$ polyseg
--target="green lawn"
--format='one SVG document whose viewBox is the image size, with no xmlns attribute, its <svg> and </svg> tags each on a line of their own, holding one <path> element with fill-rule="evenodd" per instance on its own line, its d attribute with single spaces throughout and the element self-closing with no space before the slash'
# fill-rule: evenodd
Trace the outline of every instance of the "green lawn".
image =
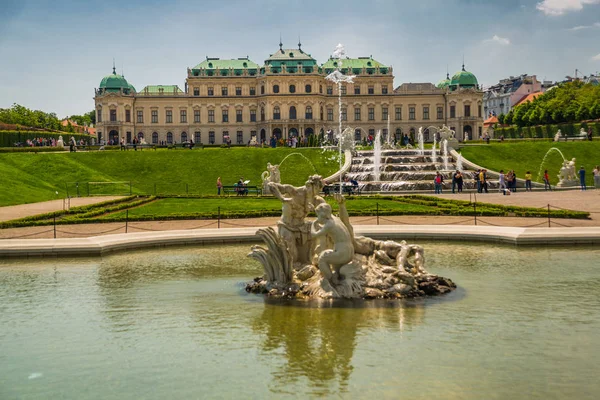
<svg viewBox="0 0 600 400">
<path fill-rule="evenodd" d="M 538 180 L 538 171 L 546 153 L 552 148 L 560 150 L 566 159 L 576 158 L 578 171 L 582 164 L 586 170 L 586 184 L 593 186 L 593 167 L 600 164 L 600 141 L 556 142 L 540 142 L 504 143 L 494 143 L 489 145 L 473 146 L 464 147 L 460 150 L 465 158 L 481 166 L 496 171 L 514 169 L 518 178 L 524 178 L 526 171 L 531 171 L 534 182 Z M 558 180 L 557 176 L 562 165 L 563 157 L 556 151 L 551 151 L 542 167 L 542 176 L 539 177 L 541 182 L 544 169 L 548 169 L 552 184 L 556 184 Z"/>
<path fill-rule="evenodd" d="M 70 195 L 74 197 L 78 191 L 74 182 L 100 182 L 131 181 L 133 194 L 165 194 L 216 194 L 216 179 L 220 176 L 224 185 L 232 185 L 242 177 L 250 181 L 249 185 L 261 185 L 261 172 L 266 170 L 267 162 L 278 164 L 289 155 L 280 168 L 282 182 L 301 186 L 310 174 L 317 173 L 325 177 L 338 170 L 339 164 L 336 152 L 324 152 L 320 149 L 293 149 L 285 148 L 269 149 L 235 147 L 230 149 L 213 148 L 188 150 L 152 150 L 120 152 L 116 151 L 64 153 L 0 153 L 0 206 L 35 202 L 67 197 L 67 186 Z M 129 185 L 92 185 L 89 190 L 93 194 L 125 194 L 129 189 Z M 79 184 L 80 195 L 87 195 L 87 184 Z"/>
</svg>

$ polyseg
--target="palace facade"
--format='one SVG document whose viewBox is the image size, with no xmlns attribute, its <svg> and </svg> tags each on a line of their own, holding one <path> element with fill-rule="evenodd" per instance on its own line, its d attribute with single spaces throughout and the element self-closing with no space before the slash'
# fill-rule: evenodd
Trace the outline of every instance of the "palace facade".
<svg viewBox="0 0 600 400">
<path fill-rule="evenodd" d="M 149 143 L 181 143 L 193 139 L 196 144 L 222 144 L 228 136 L 233 143 L 246 144 L 254 137 L 259 142 L 268 141 L 271 136 L 286 139 L 291 136 L 306 137 L 315 134 L 330 135 L 338 129 L 338 87 L 324 78 L 338 67 L 344 74 L 356 76 L 354 83 L 342 85 L 342 118 L 344 128 L 351 127 L 355 130 L 355 139 L 359 141 L 381 129 L 384 138 L 389 132 L 399 140 L 406 133 L 414 138 L 420 126 L 425 129 L 425 141 L 432 141 L 433 137 L 426 128 L 446 125 L 456 131 L 457 138 L 462 141 L 466 135 L 470 139 L 481 134 L 483 125 L 482 105 L 483 94 L 474 75 L 464 69 L 434 85 L 430 83 L 404 83 L 393 89 L 393 69 L 369 57 L 347 58 L 340 60 L 331 58 L 321 65 L 298 45 L 298 49 L 284 49 L 280 42 L 279 49 L 259 66 L 247 57 L 227 60 L 208 58 L 187 71 L 184 91 L 175 85 L 149 85 L 138 91 L 113 69 L 113 73 L 103 78 L 94 96 L 97 118 L 97 140 L 102 143 L 118 143 L 123 137 L 129 144 L 135 136 Z"/>
</svg>

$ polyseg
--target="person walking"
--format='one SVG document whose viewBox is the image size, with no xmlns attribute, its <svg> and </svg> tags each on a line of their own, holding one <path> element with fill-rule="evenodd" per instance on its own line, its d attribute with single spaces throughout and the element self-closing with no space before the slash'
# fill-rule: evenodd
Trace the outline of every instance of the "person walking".
<svg viewBox="0 0 600 400">
<path fill-rule="evenodd" d="M 483 169 L 482 172 L 482 188 L 485 193 L 488 193 L 488 189 L 487 174 L 487 170 Z"/>
<path fill-rule="evenodd" d="M 499 191 L 503 193 L 504 194 L 506 194 L 506 188 L 507 190 L 506 184 L 505 175 L 503 170 L 500 170 L 499 175 Z"/>
<path fill-rule="evenodd" d="M 457 170 L 456 171 L 452 176 L 452 191 L 453 195 L 455 193 L 455 189 L 457 184 L 457 178 L 461 171 Z"/>
<path fill-rule="evenodd" d="M 531 182 L 532 176 L 530 172 L 531 171 L 527 171 L 525 175 L 525 181 L 526 191 L 532 191 L 532 180 Z"/>
<path fill-rule="evenodd" d="M 600 166 L 596 165 L 595 169 L 593 170 L 594 180 L 594 184 L 595 188 L 600 188 Z"/>
<path fill-rule="evenodd" d="M 585 177 L 585 171 L 586 173 L 584 166 L 581 166 L 581 167 L 578 173 L 579 173 L 580 182 L 581 190 L 584 191 L 588 188 L 586 188 Z"/>
<path fill-rule="evenodd" d="M 544 178 L 543 176 L 544 182 L 545 190 L 552 190 L 551 187 L 549 180 L 548 170 L 546 169 L 544 172 Z"/>
<path fill-rule="evenodd" d="M 443 179 L 439 171 L 437 171 L 434 180 L 435 194 L 441 194 L 442 192 L 442 187 Z"/>
<path fill-rule="evenodd" d="M 220 176 L 219 178 L 218 176 L 216 184 L 218 192 L 219 197 L 221 195 L 221 191 L 223 186 L 221 180 Z"/>
<path fill-rule="evenodd" d="M 456 180 L 458 194 L 463 192 L 463 179 L 462 172 L 458 171 L 456 175 Z"/>
<path fill-rule="evenodd" d="M 478 170 L 477 181 L 477 191 L 478 193 L 482 193 L 483 185 L 483 179 L 484 181 L 483 173 L 483 169 L 479 169 L 481 170 Z"/>
</svg>

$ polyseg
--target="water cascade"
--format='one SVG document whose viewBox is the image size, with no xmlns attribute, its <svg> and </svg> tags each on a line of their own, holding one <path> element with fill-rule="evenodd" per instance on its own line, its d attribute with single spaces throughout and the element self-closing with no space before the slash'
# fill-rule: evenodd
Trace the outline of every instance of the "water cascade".
<svg viewBox="0 0 600 400">
<path fill-rule="evenodd" d="M 463 170 L 463 165 L 462 158 L 463 160 L 462 154 L 459 154 L 457 158 L 456 164 L 456 168 L 457 170 L 462 172 Z"/>
<path fill-rule="evenodd" d="M 434 135 L 433 142 L 433 144 L 431 154 L 431 160 L 434 164 L 435 166 L 437 159 L 437 153 L 436 151 L 437 139 Z"/>
<path fill-rule="evenodd" d="M 381 161 L 381 132 L 382 131 L 378 130 L 375 139 L 374 143 L 373 162 L 373 171 L 374 181 L 380 181 Z"/>
<path fill-rule="evenodd" d="M 391 140 L 392 134 L 390 130 L 390 120 L 389 115 L 388 113 L 387 124 L 387 134 L 386 141 L 388 146 L 386 147 L 391 148 L 392 146 L 392 142 Z"/>
<path fill-rule="evenodd" d="M 444 166 L 444 170 L 447 171 L 449 171 L 448 159 L 448 143 L 447 139 L 444 139 L 442 143 L 443 143 L 442 149 L 443 149 Z"/>
<path fill-rule="evenodd" d="M 418 140 L 418 144 L 421 156 L 422 155 L 424 155 L 424 140 L 423 136 L 422 127 L 420 127 L 418 131 L 418 137 L 417 135 Z"/>
</svg>

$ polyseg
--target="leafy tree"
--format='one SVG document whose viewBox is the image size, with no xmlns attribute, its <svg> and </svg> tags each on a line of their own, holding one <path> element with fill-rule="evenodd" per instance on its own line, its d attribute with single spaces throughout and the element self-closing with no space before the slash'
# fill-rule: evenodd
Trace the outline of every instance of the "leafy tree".
<svg viewBox="0 0 600 400">
<path fill-rule="evenodd" d="M 504 124 L 506 122 L 504 122 L 506 115 L 503 113 L 502 113 L 498 116 L 498 120 L 500 124 Z"/>
</svg>

